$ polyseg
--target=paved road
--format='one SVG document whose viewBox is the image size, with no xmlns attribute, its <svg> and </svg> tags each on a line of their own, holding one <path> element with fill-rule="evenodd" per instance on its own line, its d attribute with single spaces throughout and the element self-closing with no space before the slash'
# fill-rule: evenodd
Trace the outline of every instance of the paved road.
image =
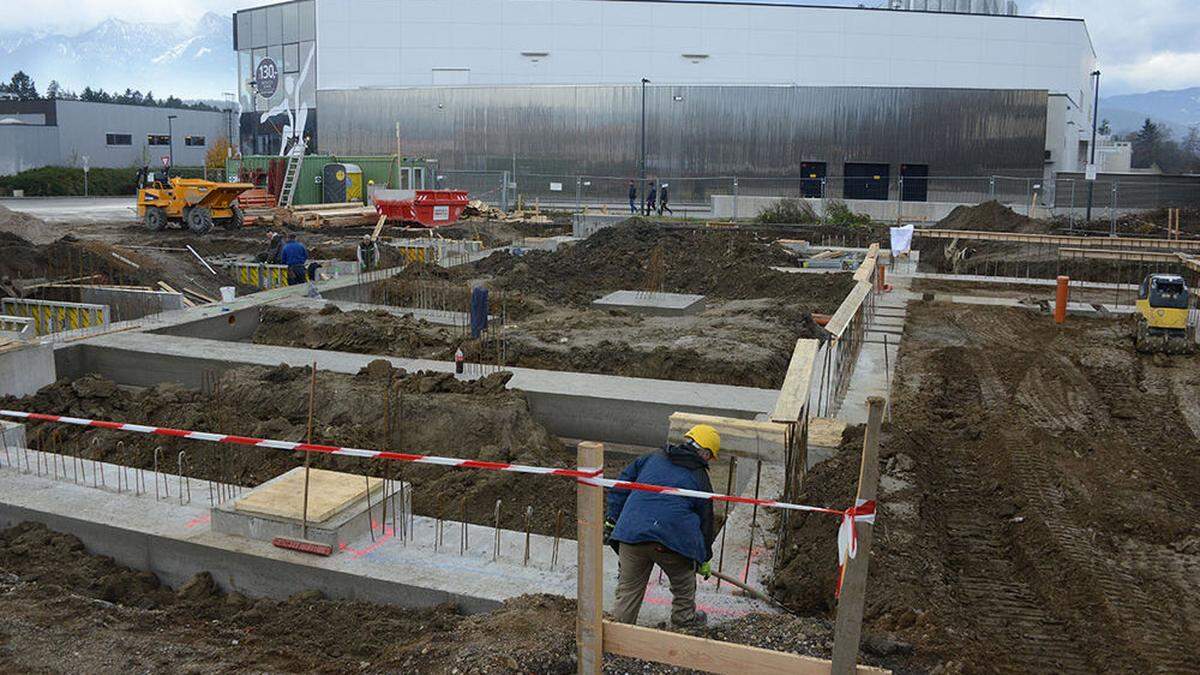
<svg viewBox="0 0 1200 675">
<path fill-rule="evenodd" d="M 14 211 L 23 212 L 49 222 L 65 222 L 74 223 L 106 221 L 136 220 L 135 198 L 131 195 L 119 197 L 36 197 L 0 199 L 0 204 Z"/>
</svg>

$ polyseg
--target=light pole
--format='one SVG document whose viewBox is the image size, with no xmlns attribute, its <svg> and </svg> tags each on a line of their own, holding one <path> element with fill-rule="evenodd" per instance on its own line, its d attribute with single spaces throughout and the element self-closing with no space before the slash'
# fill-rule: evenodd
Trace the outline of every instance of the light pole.
<svg viewBox="0 0 1200 675">
<path fill-rule="evenodd" d="M 1098 107 L 1098 98 L 1100 71 L 1095 69 L 1091 74 L 1095 79 L 1095 84 L 1093 105 L 1092 126 L 1089 167 L 1094 169 L 1095 165 Z M 1086 180 L 1088 185 L 1085 224 L 1090 223 L 1093 203 L 1093 193 L 1095 181 L 1095 175 Z"/>
<path fill-rule="evenodd" d="M 169 164 L 170 168 L 174 168 L 173 155 L 173 126 L 172 121 L 177 118 L 177 115 L 167 115 L 169 130 L 168 136 L 169 158 Z"/>
<path fill-rule="evenodd" d="M 641 210 L 644 214 L 646 205 L 646 85 L 651 82 L 644 76 L 641 80 L 641 138 L 640 167 L 639 176 L 640 180 Z"/>
</svg>

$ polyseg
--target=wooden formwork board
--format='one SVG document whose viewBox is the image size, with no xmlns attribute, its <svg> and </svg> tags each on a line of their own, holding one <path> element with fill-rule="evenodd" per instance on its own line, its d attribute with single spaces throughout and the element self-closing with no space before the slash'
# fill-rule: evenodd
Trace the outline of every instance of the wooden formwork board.
<svg viewBox="0 0 1200 675">
<path fill-rule="evenodd" d="M 962 230 L 916 228 L 913 235 L 919 237 L 943 239 L 957 239 L 981 241 L 993 241 L 1098 248 L 1155 249 L 1174 251 L 1200 251 L 1200 240 L 1183 240 L 1152 238 L 1114 237 L 1087 237 L 1081 236 Z"/>
<path fill-rule="evenodd" d="M 681 442 L 689 429 L 698 424 L 706 424 L 715 428 L 720 435 L 721 441 L 720 453 L 723 457 L 727 453 L 743 458 L 760 459 L 764 462 L 780 464 L 784 462 L 786 445 L 785 440 L 787 426 L 775 422 L 747 420 L 727 417 L 680 412 L 670 415 L 669 424 L 668 442 L 676 443 Z"/>
<path fill-rule="evenodd" d="M 1162 252 L 1139 250 L 1105 249 L 1061 247 L 1059 251 L 1060 257 L 1067 259 L 1109 260 L 1127 262 L 1149 262 L 1182 263 L 1183 259 L 1175 252 Z"/>
<path fill-rule="evenodd" d="M 871 291 L 873 286 L 871 282 L 860 280 L 847 296 L 832 316 L 826 326 L 826 330 L 830 332 L 835 339 L 840 339 L 860 307 Z"/>
<path fill-rule="evenodd" d="M 773 422 L 786 423 L 796 423 L 800 420 L 808 401 L 817 353 L 820 345 L 819 340 L 802 338 L 797 340 L 779 396 L 770 418 Z"/>
</svg>

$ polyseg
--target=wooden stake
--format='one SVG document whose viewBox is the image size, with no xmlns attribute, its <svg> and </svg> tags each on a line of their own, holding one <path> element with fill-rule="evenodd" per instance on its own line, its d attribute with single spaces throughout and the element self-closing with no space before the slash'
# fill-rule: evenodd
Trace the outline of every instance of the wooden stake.
<svg viewBox="0 0 1200 675">
<path fill-rule="evenodd" d="M 577 533 L 578 549 L 577 626 L 578 674 L 583 675 L 599 675 L 603 669 L 603 544 L 604 488 L 577 482 Z M 581 470 L 594 470 L 604 466 L 603 443 L 581 442 L 578 447 L 578 465 Z"/>
<path fill-rule="evenodd" d="M 861 635 L 867 576 L 872 545 L 873 524 L 856 521 L 857 555 L 847 561 L 836 617 L 832 663 L 832 671 L 835 675 L 855 672 Z M 856 504 L 876 499 L 879 477 L 879 451 L 880 433 L 885 402 L 882 397 L 874 396 L 867 399 L 868 419 L 863 448 Z"/>
<path fill-rule="evenodd" d="M 307 519 L 309 500 L 309 487 L 311 452 L 305 452 L 304 465 L 305 473 L 302 516 L 302 538 L 306 540 L 308 523 Z M 307 427 L 306 442 L 311 444 L 313 431 L 315 406 L 315 386 L 317 365 L 315 359 L 311 369 L 309 400 L 309 409 Z"/>
</svg>

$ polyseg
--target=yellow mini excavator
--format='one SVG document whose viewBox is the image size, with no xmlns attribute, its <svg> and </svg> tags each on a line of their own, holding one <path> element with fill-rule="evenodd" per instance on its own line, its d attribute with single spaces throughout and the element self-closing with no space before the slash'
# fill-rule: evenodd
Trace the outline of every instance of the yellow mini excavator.
<svg viewBox="0 0 1200 675">
<path fill-rule="evenodd" d="M 226 183 L 169 176 L 169 172 L 159 180 L 144 167 L 138 174 L 137 213 L 149 230 L 158 231 L 165 229 L 169 223 L 176 222 L 197 234 L 207 234 L 216 223 L 229 230 L 240 229 L 243 225 L 243 213 L 235 201 L 241 193 L 254 187 L 248 183 Z"/>
<path fill-rule="evenodd" d="M 1193 352 L 1195 345 L 1194 327 L 1189 323 L 1190 293 L 1184 277 L 1174 274 L 1154 273 L 1146 276 L 1139 287 L 1137 303 L 1135 346 L 1138 352 L 1149 353 L 1187 354 Z"/>
</svg>

